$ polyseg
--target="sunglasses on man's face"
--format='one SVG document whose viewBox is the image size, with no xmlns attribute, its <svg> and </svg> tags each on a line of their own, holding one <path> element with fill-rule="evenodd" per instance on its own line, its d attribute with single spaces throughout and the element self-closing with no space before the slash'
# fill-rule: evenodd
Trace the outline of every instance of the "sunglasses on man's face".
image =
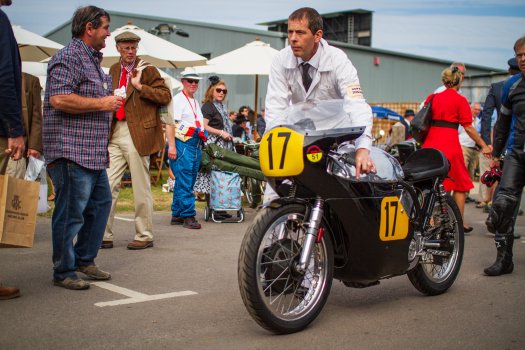
<svg viewBox="0 0 525 350">
<path fill-rule="evenodd" d="M 218 93 L 222 93 L 227 94 L 228 90 L 226 89 L 217 88 L 214 90 Z"/>
<path fill-rule="evenodd" d="M 188 79 L 184 79 L 190 84 L 198 84 L 199 82 L 199 80 Z"/>
</svg>

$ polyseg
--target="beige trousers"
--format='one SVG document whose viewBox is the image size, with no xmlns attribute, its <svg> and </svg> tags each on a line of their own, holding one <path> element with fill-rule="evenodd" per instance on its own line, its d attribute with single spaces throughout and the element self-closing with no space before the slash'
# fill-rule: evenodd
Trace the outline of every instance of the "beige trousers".
<svg viewBox="0 0 525 350">
<path fill-rule="evenodd" d="M 116 204 L 119 195 L 121 179 L 124 172 L 128 166 L 131 174 L 132 185 L 135 207 L 135 240 L 144 241 L 153 241 L 152 226 L 153 202 L 152 197 L 149 168 L 150 156 L 140 156 L 133 143 L 126 121 L 118 121 L 115 126 L 115 131 L 109 143 L 108 149 L 110 158 L 110 166 L 107 171 L 109 180 L 110 189 L 112 193 L 112 205 L 103 241 L 113 241 L 114 237 L 112 229 L 115 214 Z"/>
<path fill-rule="evenodd" d="M 468 171 L 470 179 L 474 181 L 475 170 L 477 169 L 479 160 L 479 152 L 477 149 L 463 146 L 461 146 L 463 151 L 464 161 Z"/>
<path fill-rule="evenodd" d="M 486 171 L 490 170 L 490 159 L 486 157 L 481 153 L 479 154 L 479 158 L 480 178 Z M 492 198 L 486 198 L 489 197 L 487 191 L 489 190 L 487 186 L 481 183 L 481 180 L 479 186 L 479 191 L 480 201 L 486 201 L 487 199 L 491 202 Z"/>
</svg>

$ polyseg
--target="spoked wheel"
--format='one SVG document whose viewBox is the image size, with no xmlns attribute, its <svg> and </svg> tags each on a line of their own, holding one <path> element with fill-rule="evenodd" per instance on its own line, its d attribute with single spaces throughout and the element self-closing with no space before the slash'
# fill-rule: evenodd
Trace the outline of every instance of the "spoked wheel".
<svg viewBox="0 0 525 350">
<path fill-rule="evenodd" d="M 302 205 L 292 204 L 276 209 L 265 208 L 261 210 L 245 234 L 240 250 L 238 271 L 239 287 L 243 301 L 250 315 L 264 328 L 277 333 L 292 333 L 302 330 L 316 318 L 325 304 L 331 288 L 333 269 L 333 250 L 330 235 L 326 232 L 320 242 L 315 244 L 306 272 L 302 274 L 298 272 L 295 266 L 301 252 L 305 236 L 304 217 L 307 208 Z"/>
<path fill-rule="evenodd" d="M 243 188 L 246 200 L 250 205 L 253 204 L 254 201 L 253 192 L 254 183 L 253 183 L 255 180 L 249 177 L 244 177 L 243 180 L 243 184 L 244 184 Z"/>
<path fill-rule="evenodd" d="M 451 197 L 447 195 L 446 206 L 448 218 L 448 224 L 444 224 L 440 205 L 437 201 L 434 207 L 429 227 L 424 231 L 433 233 L 430 237 L 423 239 L 427 241 L 430 239 L 441 243 L 441 247 L 437 248 L 425 248 L 419 258 L 419 262 L 416 267 L 407 273 L 409 279 L 416 289 L 425 294 L 430 295 L 435 295 L 442 294 L 452 286 L 459 272 L 462 261 L 464 246 L 464 235 L 462 219 L 458 207 Z"/>
</svg>

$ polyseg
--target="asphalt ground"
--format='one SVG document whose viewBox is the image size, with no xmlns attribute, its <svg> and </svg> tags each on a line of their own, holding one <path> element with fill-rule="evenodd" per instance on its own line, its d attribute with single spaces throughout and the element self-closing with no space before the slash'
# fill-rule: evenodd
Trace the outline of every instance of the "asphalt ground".
<svg viewBox="0 0 525 350">
<path fill-rule="evenodd" d="M 169 224 L 170 212 L 156 212 L 154 216 L 155 247 L 141 251 L 126 250 L 126 244 L 133 239 L 134 231 L 131 214 L 117 214 L 121 219 L 115 220 L 116 239 L 114 248 L 100 251 L 96 264 L 113 274 L 109 284 L 92 285 L 88 291 L 71 291 L 52 285 L 51 240 L 51 224 L 48 218 L 38 218 L 34 247 L 29 249 L 0 249 L 0 275 L 5 284 L 18 286 L 23 294 L 20 298 L 0 302 L 0 349 L 305 349 L 525 349 L 525 238 L 515 242 L 515 269 L 513 274 L 497 277 L 485 277 L 482 270 L 494 261 L 496 255 L 492 237 L 484 227 L 485 214 L 472 203 L 466 205 L 466 215 L 474 230 L 466 239 L 464 259 L 458 279 L 447 293 L 434 297 L 426 297 L 416 291 L 405 276 L 383 280 L 379 286 L 362 289 L 348 288 L 335 280 L 328 301 L 317 320 L 302 332 L 284 336 L 276 336 L 262 329 L 251 319 L 241 300 L 237 280 L 237 261 L 240 244 L 247 226 L 257 212 L 247 208 L 244 223 L 222 224 L 204 222 L 199 212 L 203 230 L 190 230 Z M 515 230 L 525 236 L 525 217 L 520 215 Z"/>
</svg>

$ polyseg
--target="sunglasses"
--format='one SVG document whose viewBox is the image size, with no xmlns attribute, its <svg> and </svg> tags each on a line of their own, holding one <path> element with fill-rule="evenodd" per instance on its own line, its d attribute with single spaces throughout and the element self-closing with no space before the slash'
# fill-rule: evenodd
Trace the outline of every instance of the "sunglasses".
<svg viewBox="0 0 525 350">
<path fill-rule="evenodd" d="M 217 88 L 214 90 L 218 93 L 222 93 L 227 94 L 228 90 L 226 89 Z"/>
<path fill-rule="evenodd" d="M 188 79 L 184 79 L 186 80 L 188 84 L 198 84 L 199 82 L 199 80 Z"/>
</svg>

